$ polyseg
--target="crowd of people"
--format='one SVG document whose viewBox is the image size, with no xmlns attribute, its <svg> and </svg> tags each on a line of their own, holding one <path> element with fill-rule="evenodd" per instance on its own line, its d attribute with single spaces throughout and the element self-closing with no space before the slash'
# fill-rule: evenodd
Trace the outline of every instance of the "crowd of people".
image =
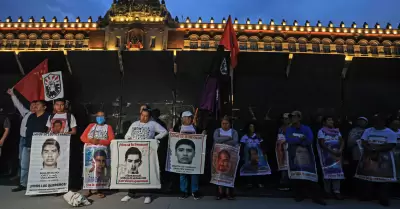
<svg viewBox="0 0 400 209">
<path fill-rule="evenodd" d="M 321 153 L 325 152 L 339 163 L 340 168 L 344 162 L 349 164 L 350 169 L 345 171 L 344 175 L 348 178 L 353 179 L 363 153 L 370 157 L 369 161 L 377 161 L 381 153 L 394 150 L 400 135 L 400 120 L 397 116 L 389 118 L 383 114 L 376 114 L 373 118 L 371 127 L 367 129 L 369 122 L 366 117 L 359 117 L 355 125 L 344 138 L 339 129 L 335 128 L 335 121 L 333 116 L 324 116 L 321 121 L 321 126 L 316 132 L 302 122 L 302 114 L 299 110 L 288 113 L 282 114 L 280 127 L 276 131 L 278 140 L 284 149 L 295 149 L 296 158 L 288 163 L 288 168 L 279 169 L 280 177 L 280 189 L 285 190 L 293 189 L 294 199 L 299 202 L 310 196 L 317 204 L 326 205 L 324 197 L 317 182 L 298 178 L 287 171 L 297 166 L 312 165 L 314 154 L 310 158 L 308 153 L 314 153 L 313 148 L 319 147 L 315 158 L 321 158 Z M 28 179 L 31 146 L 33 133 L 38 132 L 54 133 L 55 134 L 64 133 L 72 135 L 77 135 L 77 122 L 73 114 L 69 112 L 63 99 L 55 100 L 53 104 L 53 113 L 48 113 L 46 101 L 35 101 L 31 102 L 29 109 L 25 108 L 10 89 L 9 93 L 14 104 L 22 116 L 20 131 L 19 156 L 20 162 L 19 176 L 20 180 L 19 185 L 11 191 L 17 192 L 26 190 Z M 166 138 L 169 131 L 191 134 L 209 134 L 204 130 L 200 129 L 192 112 L 188 111 L 181 113 L 181 119 L 177 125 L 170 130 L 160 124 L 157 119 L 152 117 L 152 112 L 149 106 L 143 105 L 140 109 L 140 116 L 138 120 L 132 123 L 125 135 L 126 140 L 143 140 L 148 139 L 161 140 Z M 231 120 L 227 117 L 222 117 L 220 125 L 212 134 L 213 144 L 226 144 L 232 146 L 240 146 L 244 147 L 249 158 L 259 160 L 258 150 L 252 148 L 261 144 L 265 141 L 257 129 L 256 122 L 249 122 L 244 129 L 244 134 L 241 138 L 238 131 L 233 129 Z M 82 142 L 88 144 L 108 146 L 115 137 L 112 125 L 107 125 L 104 111 L 97 111 L 96 116 L 96 122 L 89 125 L 80 137 Z M 381 205 L 388 206 L 389 202 L 388 192 L 390 184 L 386 182 L 375 182 L 359 179 L 353 183 L 363 192 L 358 193 L 361 200 L 371 200 L 372 191 L 377 191 L 377 196 Z M 201 199 L 199 187 L 199 174 L 180 174 L 180 190 L 182 194 L 178 199 L 185 199 L 192 195 L 195 200 Z M 341 192 L 341 178 L 327 178 L 323 175 L 323 186 L 326 193 L 339 200 L 343 199 Z M 234 188 L 217 186 L 216 200 L 224 199 L 235 200 Z M 144 204 L 152 203 L 151 191 L 137 190 L 131 190 L 120 200 L 124 202 L 128 201 L 138 193 L 145 193 Z M 4 127 L 0 131 L 0 146 L 5 142 L 10 130 L 10 121 L 3 116 L 0 120 Z M 255 176 L 247 179 L 248 187 L 263 187 L 262 176 Z M 102 198 L 106 196 L 103 190 L 89 190 L 84 192 L 85 196 L 97 195 Z M 277 161 L 283 160 L 283 156 L 277 148 Z M 219 156 L 222 168 L 225 156 Z M 329 145 L 328 141 L 339 145 L 334 147 Z M 132 166 L 135 166 L 135 159 L 130 159 Z M 371 140 L 379 141 L 379 144 L 371 143 Z M 184 149 L 182 155 L 190 155 Z M 99 164 L 106 163 L 99 158 Z"/>
</svg>

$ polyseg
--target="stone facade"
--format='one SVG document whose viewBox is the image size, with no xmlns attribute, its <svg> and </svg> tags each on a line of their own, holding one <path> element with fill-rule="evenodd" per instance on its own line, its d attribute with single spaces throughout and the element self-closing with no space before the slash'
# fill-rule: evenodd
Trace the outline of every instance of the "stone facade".
<svg viewBox="0 0 400 209">
<path fill-rule="evenodd" d="M 78 17 L 74 22 L 70 22 L 67 17 L 61 23 L 55 18 L 48 22 L 44 17 L 37 21 L 31 17 L 28 21 L 24 21 L 21 16 L 17 21 L 12 21 L 11 17 L 0 23 L 0 50 L 11 50 L 15 51 L 28 50 L 40 51 L 45 50 L 215 50 L 221 37 L 226 20 L 217 23 L 212 17 L 208 22 L 203 22 L 202 18 L 192 22 L 189 18 L 180 23 L 178 18 L 173 19 L 168 11 L 164 0 L 115 0 L 104 17 L 99 17 L 97 21 L 93 22 L 91 17 L 83 23 Z M 272 20 L 266 24 L 260 19 L 255 23 L 251 23 L 249 19 L 244 23 L 240 23 L 235 18 L 234 23 L 241 51 L 308 53 L 337 53 L 355 56 L 394 57 L 400 56 L 400 36 L 398 28 L 394 28 L 389 24 L 383 29 L 378 23 L 370 28 L 366 22 L 360 27 L 354 23 L 347 27 L 343 22 L 335 26 L 331 21 L 326 27 L 319 22 L 313 27 L 308 21 L 302 26 L 296 21 L 290 26 L 284 19 L 279 25 Z"/>
</svg>

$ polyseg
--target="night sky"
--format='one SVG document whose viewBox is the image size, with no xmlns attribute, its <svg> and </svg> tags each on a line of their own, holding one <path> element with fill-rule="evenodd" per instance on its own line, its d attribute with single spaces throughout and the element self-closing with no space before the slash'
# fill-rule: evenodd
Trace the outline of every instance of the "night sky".
<svg viewBox="0 0 400 209">
<path fill-rule="evenodd" d="M 342 20 L 348 27 L 355 20 L 359 27 L 365 22 L 369 23 L 371 28 L 378 21 L 383 27 L 388 21 L 396 28 L 400 18 L 399 12 L 400 4 L 400 0 L 334 0 L 330 1 L 324 0 L 223 0 L 204 0 L 200 1 L 190 0 L 165 0 L 168 8 L 173 17 L 178 16 L 179 19 L 189 17 L 194 21 L 201 17 L 205 23 L 213 16 L 217 23 L 230 14 L 234 17 L 238 18 L 239 22 L 244 23 L 246 18 L 250 18 L 252 23 L 256 23 L 258 18 L 262 18 L 265 24 L 272 18 L 279 25 L 282 19 L 286 19 L 290 25 L 296 19 L 302 26 L 308 19 L 314 26 L 319 19 L 326 25 L 331 19 L 337 27 Z M 49 20 L 56 15 L 60 21 L 65 16 L 72 18 L 80 16 L 82 21 L 86 20 L 91 15 L 95 20 L 99 15 L 104 15 L 111 5 L 112 0 L 1 0 L 0 14 L 0 18 L 3 22 L 6 17 L 10 16 L 15 20 L 21 15 L 26 21 L 30 16 L 34 16 L 38 20 L 41 16 L 45 16 Z"/>
</svg>

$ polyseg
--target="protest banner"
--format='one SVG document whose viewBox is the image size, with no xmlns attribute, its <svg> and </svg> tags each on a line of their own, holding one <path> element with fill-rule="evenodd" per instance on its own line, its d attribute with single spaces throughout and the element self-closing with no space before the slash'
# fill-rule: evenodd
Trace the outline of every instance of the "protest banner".
<svg viewBox="0 0 400 209">
<path fill-rule="evenodd" d="M 158 144 L 157 140 L 151 139 L 147 140 L 113 140 L 110 145 L 111 151 L 111 189 L 157 189 L 161 188 L 159 166 L 159 162 L 157 154 Z"/>
<path fill-rule="evenodd" d="M 344 173 L 342 167 L 341 155 L 338 157 L 331 153 L 327 150 L 322 148 L 318 142 L 317 144 L 317 148 L 319 156 L 321 166 L 324 179 L 344 179 Z M 341 145 L 340 140 L 340 134 L 339 130 L 335 129 L 328 129 L 322 128 L 318 133 L 318 139 L 324 139 L 324 145 L 331 150 L 336 152 L 340 152 Z"/>
<path fill-rule="evenodd" d="M 314 153 L 311 145 L 305 146 L 294 144 L 288 144 L 286 153 L 289 164 L 288 169 L 289 178 L 292 179 L 307 180 L 317 182 L 318 178 Z"/>
<path fill-rule="evenodd" d="M 84 178 L 83 189 L 109 189 L 110 183 L 111 174 L 110 155 L 108 147 L 101 145 L 95 145 L 85 144 L 84 149 L 84 172 L 83 176 Z"/>
<path fill-rule="evenodd" d="M 278 168 L 279 171 L 286 170 L 288 170 L 288 162 L 286 153 L 287 145 L 285 141 L 285 136 L 282 134 L 278 134 L 278 138 L 277 138 L 275 150 L 277 162 Z"/>
<path fill-rule="evenodd" d="M 207 136 L 198 134 L 191 134 L 177 133 L 173 132 L 169 134 L 169 139 L 167 156 L 166 165 L 166 171 L 183 174 L 203 174 L 204 172 L 205 151 L 206 147 L 206 140 Z"/>
<path fill-rule="evenodd" d="M 355 178 L 373 182 L 397 182 L 396 168 L 393 151 L 383 152 L 365 152 L 362 146 L 362 142 L 360 139 L 358 142 L 360 149 L 361 154 L 361 158 L 357 167 Z M 380 136 L 369 135 L 367 142 L 371 145 L 375 145 L 384 144 L 387 138 Z"/>
<path fill-rule="evenodd" d="M 400 140 L 397 140 L 397 143 L 395 148 L 393 152 L 395 164 L 395 168 L 399 171 L 400 167 Z M 397 172 L 396 173 L 397 182 L 400 183 L 400 172 Z"/>
<path fill-rule="evenodd" d="M 263 154 L 263 152 L 260 147 L 259 145 L 249 146 L 246 144 L 244 147 L 244 158 L 245 162 L 242 166 L 240 170 L 240 175 L 243 176 L 252 176 L 263 175 L 267 175 L 271 174 L 271 170 L 267 160 L 267 156 Z"/>
<path fill-rule="evenodd" d="M 232 146 L 225 144 L 215 144 L 213 148 L 212 155 L 211 179 L 210 183 L 221 186 L 229 187 L 233 188 L 234 186 L 238 164 L 240 159 L 240 146 Z"/>
<path fill-rule="evenodd" d="M 30 162 L 26 195 L 30 195 L 51 194 L 68 192 L 69 166 L 70 144 L 70 135 L 59 135 L 40 133 L 35 133 L 32 139 Z"/>
</svg>

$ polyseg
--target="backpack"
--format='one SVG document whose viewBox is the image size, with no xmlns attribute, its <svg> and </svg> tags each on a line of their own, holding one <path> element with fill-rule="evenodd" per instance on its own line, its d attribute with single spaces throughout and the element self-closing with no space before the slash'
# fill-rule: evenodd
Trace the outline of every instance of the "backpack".
<svg viewBox="0 0 400 209">
<path fill-rule="evenodd" d="M 71 125 L 71 120 L 72 114 L 68 112 L 67 115 L 67 121 L 69 130 L 72 130 Z M 53 118 L 54 118 L 55 114 L 51 114 L 50 117 L 50 123 Z"/>
</svg>

